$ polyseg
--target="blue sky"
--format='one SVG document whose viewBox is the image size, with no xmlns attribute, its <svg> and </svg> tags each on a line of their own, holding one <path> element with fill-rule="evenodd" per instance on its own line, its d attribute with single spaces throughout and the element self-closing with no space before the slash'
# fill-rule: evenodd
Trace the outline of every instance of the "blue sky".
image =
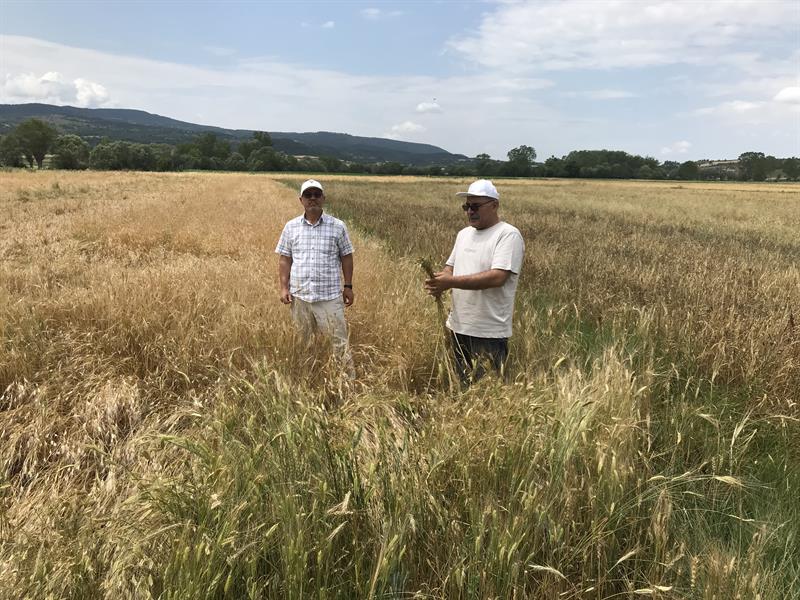
<svg viewBox="0 0 800 600">
<path fill-rule="evenodd" d="M 601 0 L 374 2 L 48 2 L 0 0 L 0 103 L 45 102 L 78 106 L 135 108 L 183 120 L 224 127 L 276 131 L 334 131 L 428 143 L 471 156 L 486 152 L 499 159 L 520 143 L 534 146 L 540 159 L 578 149 L 617 149 L 667 160 L 733 158 L 750 149 L 778 156 L 800 155 L 800 2 L 776 0 L 697 1 Z"/>
</svg>

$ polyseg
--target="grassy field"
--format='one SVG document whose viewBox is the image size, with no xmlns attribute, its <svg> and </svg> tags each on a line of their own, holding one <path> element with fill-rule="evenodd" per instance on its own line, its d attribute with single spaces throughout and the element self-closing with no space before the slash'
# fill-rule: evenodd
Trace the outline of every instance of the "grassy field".
<svg viewBox="0 0 800 600">
<path fill-rule="evenodd" d="M 323 347 L 304 352 L 277 294 L 276 242 L 284 222 L 301 211 L 296 190 L 300 180 L 259 175 L 38 172 L 12 171 L 0 174 L 0 598 L 631 598 L 800 599 L 800 187 L 789 185 L 497 180 L 503 216 L 522 231 L 527 245 L 511 347 L 512 384 L 487 379 L 464 393 L 449 389 L 436 304 L 422 292 L 421 257 L 443 261 L 464 218 L 454 194 L 469 182 L 443 179 L 323 177 L 331 211 L 348 222 L 356 246 L 355 305 L 348 310 L 358 381 L 347 390 Z"/>
</svg>

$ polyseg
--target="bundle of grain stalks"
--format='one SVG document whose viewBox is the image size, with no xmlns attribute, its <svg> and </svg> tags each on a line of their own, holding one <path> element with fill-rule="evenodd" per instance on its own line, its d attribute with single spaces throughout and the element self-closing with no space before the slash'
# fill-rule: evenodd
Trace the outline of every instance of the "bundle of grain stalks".
<svg viewBox="0 0 800 600">
<path fill-rule="evenodd" d="M 455 373 L 455 368 L 452 347 L 452 336 L 446 324 L 447 315 L 441 295 L 434 297 L 437 307 L 438 321 L 440 325 L 441 332 L 437 337 L 435 354 L 437 358 L 438 364 L 439 375 L 442 380 L 447 382 L 449 390 L 456 390 L 458 383 L 458 379 Z M 418 263 L 429 279 L 433 279 L 435 275 L 433 261 L 429 256 L 418 259 Z"/>
</svg>

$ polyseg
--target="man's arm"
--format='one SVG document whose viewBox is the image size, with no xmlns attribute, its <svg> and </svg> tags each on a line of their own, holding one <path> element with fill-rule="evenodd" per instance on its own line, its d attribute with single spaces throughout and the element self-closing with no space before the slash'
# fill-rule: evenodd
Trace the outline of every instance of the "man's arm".
<svg viewBox="0 0 800 600">
<path fill-rule="evenodd" d="M 291 268 L 293 261 L 292 257 L 283 255 L 279 255 L 279 269 L 280 291 L 280 299 L 283 304 L 290 304 L 292 301 L 289 285 Z"/>
<path fill-rule="evenodd" d="M 353 260 L 353 254 L 351 253 L 341 257 L 341 263 L 345 286 L 352 285 L 354 265 Z M 351 306 L 354 300 L 354 295 L 352 287 L 345 287 L 343 290 L 343 299 L 345 306 Z"/>
<path fill-rule="evenodd" d="M 426 291 L 433 296 L 438 296 L 445 291 L 453 288 L 469 290 L 479 290 L 500 287 L 504 284 L 510 275 L 511 271 L 500 269 L 491 269 L 470 275 L 454 276 L 452 267 L 446 266 L 444 270 L 435 274 L 433 278 L 426 280 L 425 285 Z"/>
</svg>

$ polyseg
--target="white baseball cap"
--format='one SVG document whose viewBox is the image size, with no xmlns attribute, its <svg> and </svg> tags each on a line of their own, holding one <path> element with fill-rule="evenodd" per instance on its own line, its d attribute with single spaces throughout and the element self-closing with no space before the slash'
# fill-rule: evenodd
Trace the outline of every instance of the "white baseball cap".
<svg viewBox="0 0 800 600">
<path fill-rule="evenodd" d="M 466 197 L 473 196 L 488 197 L 499 201 L 499 194 L 495 186 L 488 180 L 482 179 L 474 182 L 470 185 L 467 192 L 460 192 L 456 193 L 456 196 Z"/>
<path fill-rule="evenodd" d="M 313 188 L 319 189 L 319 190 L 324 192 L 322 185 L 318 181 L 310 179 L 304 182 L 301 186 L 300 191 L 301 196 L 306 189 Z"/>
</svg>

